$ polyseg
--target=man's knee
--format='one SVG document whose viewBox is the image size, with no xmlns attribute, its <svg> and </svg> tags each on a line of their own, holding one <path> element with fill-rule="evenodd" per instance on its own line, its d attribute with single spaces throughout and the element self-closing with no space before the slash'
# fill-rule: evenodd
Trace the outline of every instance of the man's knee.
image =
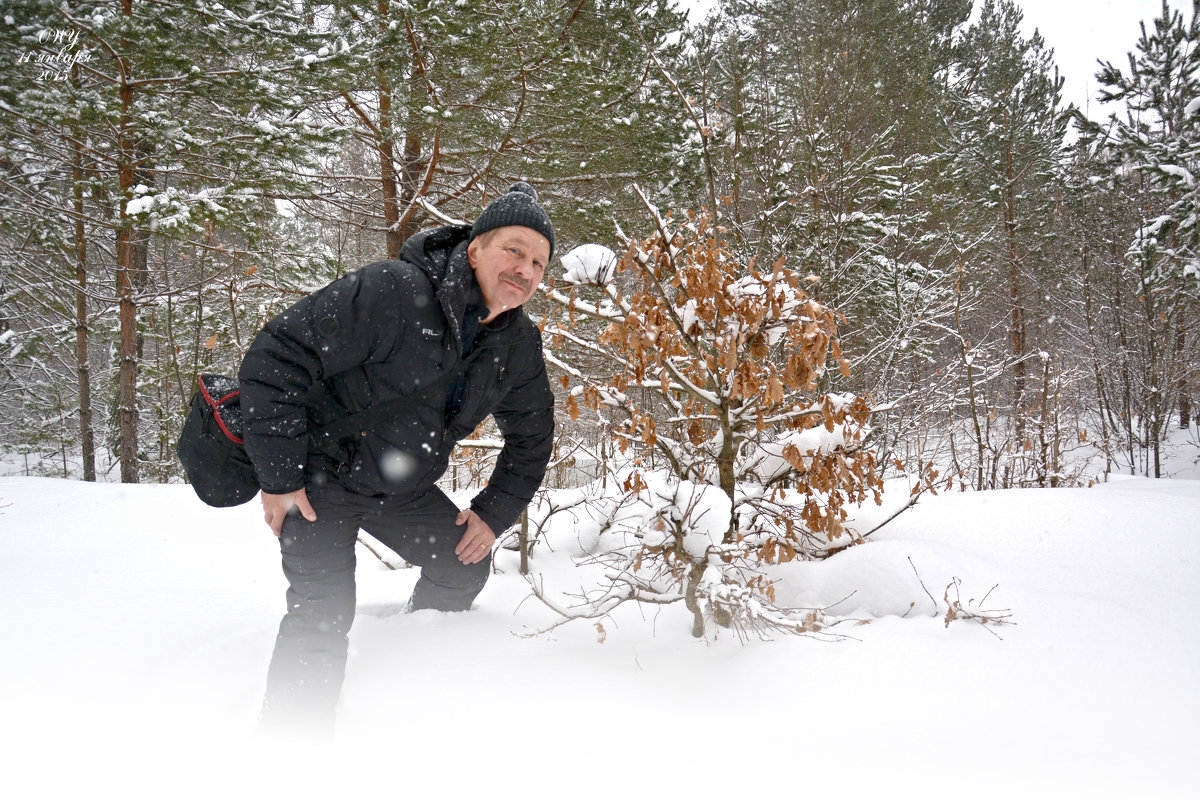
<svg viewBox="0 0 1200 800">
<path fill-rule="evenodd" d="M 413 610 L 428 608 L 443 611 L 464 611 L 469 610 L 475 598 L 483 589 L 491 572 L 491 556 L 478 563 L 469 565 L 463 564 L 456 559 L 436 559 L 422 567 L 422 574 L 415 587 L 410 605 Z"/>
</svg>

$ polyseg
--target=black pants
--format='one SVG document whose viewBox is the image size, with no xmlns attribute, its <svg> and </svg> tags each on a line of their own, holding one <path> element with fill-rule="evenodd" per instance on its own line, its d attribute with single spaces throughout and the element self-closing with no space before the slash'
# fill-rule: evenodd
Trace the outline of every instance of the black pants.
<svg viewBox="0 0 1200 800">
<path fill-rule="evenodd" d="M 318 521 L 309 522 L 295 512 L 286 517 L 280 539 L 283 569 L 290 585 L 287 594 L 287 611 L 281 622 L 269 670 L 262 720 L 267 728 L 292 730 L 298 727 L 320 730 L 330 727 L 345 674 L 349 631 L 355 615 L 355 544 L 360 527 L 422 571 L 410 601 L 411 609 L 468 610 L 490 574 L 490 556 L 478 564 L 463 565 L 453 552 L 467 527 L 454 524 L 459 508 L 437 488 L 417 497 L 375 498 L 355 494 L 330 481 L 306 490 Z"/>
</svg>

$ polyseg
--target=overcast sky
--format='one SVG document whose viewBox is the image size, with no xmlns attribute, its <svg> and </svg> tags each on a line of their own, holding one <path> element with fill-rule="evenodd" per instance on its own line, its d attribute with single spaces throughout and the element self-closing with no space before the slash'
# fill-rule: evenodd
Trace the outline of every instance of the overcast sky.
<svg viewBox="0 0 1200 800">
<path fill-rule="evenodd" d="M 1108 60 L 1128 72 L 1127 53 L 1134 50 L 1140 34 L 1139 22 L 1146 21 L 1148 30 L 1153 31 L 1152 21 L 1161 13 L 1162 0 L 1017 0 L 1025 13 L 1026 33 L 1031 34 L 1036 27 L 1054 52 L 1055 60 L 1065 80 L 1063 94 L 1065 102 L 1073 102 L 1094 119 L 1106 118 L 1113 109 L 1101 106 L 1095 99 L 1098 86 L 1094 76 L 1098 68 L 1097 59 Z M 1186 25 L 1191 15 L 1191 0 L 1168 0 L 1169 8 L 1181 11 Z"/>
<path fill-rule="evenodd" d="M 1095 99 L 1097 86 L 1094 75 L 1098 68 L 1097 59 L 1118 63 L 1127 70 L 1126 54 L 1134 49 L 1139 35 L 1139 22 L 1145 21 L 1152 30 L 1151 21 L 1160 13 L 1162 0 L 1017 0 L 1024 12 L 1027 36 L 1037 28 L 1055 54 L 1055 60 L 1065 80 L 1063 94 L 1065 102 L 1073 102 L 1095 119 L 1107 117 L 1110 109 L 1102 107 Z M 716 6 L 716 0 L 679 0 L 682 7 L 705 11 Z M 1186 23 L 1191 15 L 1191 0 L 1168 0 L 1169 7 L 1182 11 Z"/>
</svg>

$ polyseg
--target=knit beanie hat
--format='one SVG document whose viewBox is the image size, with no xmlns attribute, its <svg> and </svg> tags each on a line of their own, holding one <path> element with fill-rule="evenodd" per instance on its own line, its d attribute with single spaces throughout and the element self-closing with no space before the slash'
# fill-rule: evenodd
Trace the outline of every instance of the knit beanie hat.
<svg viewBox="0 0 1200 800">
<path fill-rule="evenodd" d="M 529 228 L 545 236 L 550 245 L 550 257 L 552 259 L 555 245 L 555 232 L 549 217 L 539 204 L 536 189 L 524 182 L 517 182 L 512 185 L 508 191 L 488 204 L 475 222 L 471 230 L 470 240 L 495 228 L 507 226 L 521 226 Z"/>
</svg>

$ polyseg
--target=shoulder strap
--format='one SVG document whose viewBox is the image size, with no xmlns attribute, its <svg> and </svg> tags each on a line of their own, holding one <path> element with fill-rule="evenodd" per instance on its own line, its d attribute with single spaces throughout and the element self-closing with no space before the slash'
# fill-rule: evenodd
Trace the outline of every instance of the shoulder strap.
<svg viewBox="0 0 1200 800">
<path fill-rule="evenodd" d="M 465 358 L 435 381 L 413 391 L 339 419 L 310 431 L 310 439 L 319 450 L 336 458 L 341 456 L 340 443 L 350 438 L 356 437 L 382 422 L 409 405 L 413 398 L 429 396 L 438 390 L 443 390 L 478 358 L 485 348 L 477 347 Z"/>
</svg>

